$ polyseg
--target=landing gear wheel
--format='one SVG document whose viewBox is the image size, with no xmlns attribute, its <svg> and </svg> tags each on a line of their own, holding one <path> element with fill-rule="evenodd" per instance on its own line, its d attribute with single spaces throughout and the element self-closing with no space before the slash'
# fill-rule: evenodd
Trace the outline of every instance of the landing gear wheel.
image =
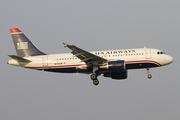
<svg viewBox="0 0 180 120">
<path fill-rule="evenodd" d="M 151 79 L 152 77 L 152 75 L 150 74 L 148 74 L 148 78 Z"/>
<path fill-rule="evenodd" d="M 93 80 L 96 80 L 97 78 L 96 74 L 93 74 L 89 77 Z"/>
<path fill-rule="evenodd" d="M 100 84 L 99 83 L 99 81 L 97 80 L 93 80 L 93 84 L 96 85 Z"/>
<path fill-rule="evenodd" d="M 152 77 L 151 73 L 150 75 L 150 70 L 151 69 L 147 68 L 148 78 L 151 79 Z"/>
</svg>

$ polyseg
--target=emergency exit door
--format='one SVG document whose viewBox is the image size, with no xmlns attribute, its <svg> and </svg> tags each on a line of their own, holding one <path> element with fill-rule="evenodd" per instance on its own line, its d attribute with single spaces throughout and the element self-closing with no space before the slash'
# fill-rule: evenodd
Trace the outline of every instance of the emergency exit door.
<svg viewBox="0 0 180 120">
<path fill-rule="evenodd" d="M 43 56 L 43 66 L 48 66 L 48 56 Z"/>
</svg>

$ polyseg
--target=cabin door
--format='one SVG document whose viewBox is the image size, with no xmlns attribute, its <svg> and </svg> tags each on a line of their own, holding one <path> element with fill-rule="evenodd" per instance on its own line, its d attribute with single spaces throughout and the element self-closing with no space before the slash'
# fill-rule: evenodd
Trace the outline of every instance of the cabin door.
<svg viewBox="0 0 180 120">
<path fill-rule="evenodd" d="M 146 59 L 151 59 L 151 50 L 149 49 L 145 49 L 145 53 Z"/>
</svg>

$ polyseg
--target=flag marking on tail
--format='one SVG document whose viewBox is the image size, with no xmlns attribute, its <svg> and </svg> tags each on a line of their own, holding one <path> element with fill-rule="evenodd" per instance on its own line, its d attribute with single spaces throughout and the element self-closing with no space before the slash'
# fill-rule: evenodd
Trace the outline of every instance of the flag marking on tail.
<svg viewBox="0 0 180 120">
<path fill-rule="evenodd" d="M 23 49 L 28 49 L 28 42 L 20 42 L 18 43 L 17 44 L 17 48 L 18 50 Z"/>
</svg>

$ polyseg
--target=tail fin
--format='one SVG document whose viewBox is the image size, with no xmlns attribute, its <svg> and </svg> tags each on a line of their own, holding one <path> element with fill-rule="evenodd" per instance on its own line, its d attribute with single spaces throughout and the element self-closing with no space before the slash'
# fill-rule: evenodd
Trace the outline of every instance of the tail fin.
<svg viewBox="0 0 180 120">
<path fill-rule="evenodd" d="M 13 28 L 11 29 L 10 30 L 10 31 L 14 44 L 17 54 L 19 57 L 31 56 L 40 55 L 44 55 L 46 54 L 42 52 L 26 37 L 22 32 L 22 31 L 17 28 Z"/>
</svg>

